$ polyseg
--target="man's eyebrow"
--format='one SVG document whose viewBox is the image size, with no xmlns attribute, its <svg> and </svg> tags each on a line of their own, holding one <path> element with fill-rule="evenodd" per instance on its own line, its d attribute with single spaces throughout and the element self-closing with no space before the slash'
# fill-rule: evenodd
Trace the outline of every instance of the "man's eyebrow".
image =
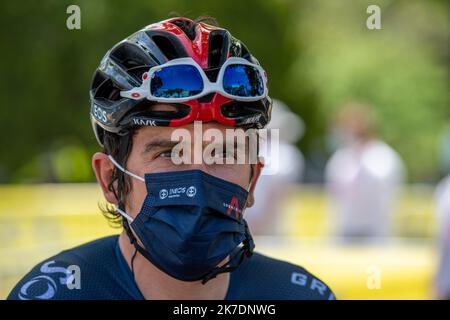
<svg viewBox="0 0 450 320">
<path fill-rule="evenodd" d="M 177 141 L 174 141 L 163 139 L 156 139 L 154 140 L 149 142 L 145 144 L 144 148 L 141 154 L 145 154 L 150 152 L 154 150 L 156 148 L 168 148 L 172 149 L 175 146 L 181 142 Z M 210 145 L 216 147 L 222 146 L 223 150 L 227 148 L 227 144 L 226 141 L 221 142 L 217 142 L 213 141 L 214 142 L 205 142 L 206 145 Z M 243 144 L 237 141 L 233 141 L 232 145 L 234 149 L 244 149 L 247 145 L 247 143 L 243 143 Z"/>
<path fill-rule="evenodd" d="M 145 144 L 142 154 L 145 154 L 150 152 L 153 151 L 154 148 L 173 148 L 179 142 L 162 139 L 156 139 L 154 140 L 149 142 Z"/>
</svg>

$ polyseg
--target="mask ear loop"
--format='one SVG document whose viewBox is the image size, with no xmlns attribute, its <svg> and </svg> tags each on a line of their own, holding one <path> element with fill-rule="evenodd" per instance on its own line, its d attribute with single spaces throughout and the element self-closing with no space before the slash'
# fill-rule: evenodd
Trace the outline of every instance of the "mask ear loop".
<svg viewBox="0 0 450 320">
<path fill-rule="evenodd" d="M 143 182 L 145 182 L 145 179 L 136 174 L 129 171 L 123 167 L 110 155 L 108 155 L 108 157 L 113 164 L 120 170 L 125 173 Z"/>
<path fill-rule="evenodd" d="M 115 206 L 115 208 L 122 216 L 128 220 L 128 221 L 133 222 L 134 219 L 124 211 L 122 210 L 117 206 Z"/>
<path fill-rule="evenodd" d="M 135 278 L 134 269 L 134 261 L 136 257 L 138 250 L 140 253 L 139 247 L 140 247 L 137 243 L 137 241 L 132 232 L 128 221 L 133 222 L 134 219 L 118 206 L 115 206 L 115 208 L 123 217 L 123 225 L 130 240 L 130 243 L 134 246 L 135 250 L 131 259 L 130 263 L 131 267 L 131 271 L 133 279 Z M 123 167 L 110 155 L 107 156 L 113 164 L 120 170 L 125 173 L 145 183 L 145 179 L 127 170 Z"/>
<path fill-rule="evenodd" d="M 134 236 L 131 230 L 131 228 L 126 218 L 124 216 L 123 221 L 123 225 L 131 244 L 134 246 L 135 250 L 132 257 L 130 263 L 132 276 L 134 280 L 135 279 L 134 268 L 134 261 L 138 251 L 139 251 L 137 240 Z"/>
<path fill-rule="evenodd" d="M 123 167 L 110 155 L 108 155 L 108 157 L 113 164 L 120 170 L 124 173 L 129 175 L 143 182 L 145 182 L 145 179 L 127 170 Z M 115 206 L 115 209 L 125 218 L 131 222 L 133 222 L 134 219 L 130 216 L 123 210 L 118 206 Z"/>
</svg>

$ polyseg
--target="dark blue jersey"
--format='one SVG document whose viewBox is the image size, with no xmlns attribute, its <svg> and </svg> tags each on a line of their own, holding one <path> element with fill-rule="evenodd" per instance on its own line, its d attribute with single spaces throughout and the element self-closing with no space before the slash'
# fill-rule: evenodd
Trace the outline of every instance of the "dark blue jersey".
<svg viewBox="0 0 450 320">
<path fill-rule="evenodd" d="M 106 299 L 125 300 L 144 299 L 135 282 L 130 269 L 123 256 L 118 245 L 118 236 L 112 236 L 96 240 L 72 249 L 66 250 L 48 259 L 34 267 L 15 287 L 11 292 L 7 299 L 32 299 L 85 300 Z M 254 253 L 252 257 L 245 259 L 238 269 L 231 273 L 230 284 L 225 299 L 229 300 L 246 299 L 335 299 L 329 287 L 301 267 L 285 262 Z"/>
</svg>

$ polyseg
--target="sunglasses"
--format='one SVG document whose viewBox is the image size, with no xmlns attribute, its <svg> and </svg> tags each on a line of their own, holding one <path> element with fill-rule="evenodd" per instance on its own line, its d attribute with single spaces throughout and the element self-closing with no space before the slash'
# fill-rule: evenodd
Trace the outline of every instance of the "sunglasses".
<svg viewBox="0 0 450 320">
<path fill-rule="evenodd" d="M 202 68 L 191 58 L 182 58 L 170 60 L 166 63 L 151 68 L 141 76 L 143 81 L 140 87 L 136 87 L 126 91 L 121 91 L 120 96 L 128 98 L 138 100 L 145 98 L 151 101 L 173 103 L 182 102 L 198 98 L 213 92 L 219 93 L 225 97 L 240 101 L 257 101 L 267 97 L 268 92 L 266 72 L 260 66 L 252 63 L 245 59 L 236 57 L 230 57 L 220 68 L 216 82 L 211 82 L 206 75 Z"/>
</svg>

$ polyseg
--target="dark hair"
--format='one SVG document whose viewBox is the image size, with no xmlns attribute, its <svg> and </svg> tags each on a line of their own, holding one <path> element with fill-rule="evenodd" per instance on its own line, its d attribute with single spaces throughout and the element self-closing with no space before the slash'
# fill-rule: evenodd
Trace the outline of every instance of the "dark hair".
<svg viewBox="0 0 450 320">
<path fill-rule="evenodd" d="M 187 20 L 176 20 L 172 22 L 172 23 L 176 25 L 181 29 L 183 30 L 190 40 L 194 40 L 196 35 L 195 32 L 195 27 L 200 23 L 206 23 L 210 25 L 216 26 L 218 27 L 219 26 L 218 22 L 215 17 L 207 16 L 201 16 L 191 21 Z"/>
<path fill-rule="evenodd" d="M 133 141 L 133 137 L 136 131 L 135 129 L 131 129 L 126 135 L 120 135 L 104 131 L 104 144 L 102 152 L 112 156 L 122 167 L 126 167 L 126 163 L 129 155 L 132 149 Z M 118 206 L 121 208 L 125 208 L 125 198 L 131 189 L 131 185 L 130 178 L 121 171 L 115 167 L 108 183 L 107 189 L 114 194 L 118 202 Z M 122 217 L 115 207 L 107 202 L 99 203 L 99 208 L 112 227 L 118 228 L 122 226 Z M 117 182 L 117 190 L 114 184 Z"/>
</svg>

